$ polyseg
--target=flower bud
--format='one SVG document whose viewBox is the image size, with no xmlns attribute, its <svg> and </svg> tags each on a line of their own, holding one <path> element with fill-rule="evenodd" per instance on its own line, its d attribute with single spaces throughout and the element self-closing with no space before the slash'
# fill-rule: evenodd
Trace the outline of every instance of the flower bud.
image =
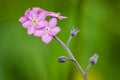
<svg viewBox="0 0 120 80">
<path fill-rule="evenodd" d="M 67 61 L 67 58 L 65 56 L 61 56 L 58 58 L 58 62 L 59 62 L 63 63 Z"/>
<path fill-rule="evenodd" d="M 74 26 L 71 31 L 71 36 L 76 36 L 79 31 L 78 28 L 74 28 Z"/>
<path fill-rule="evenodd" d="M 90 58 L 90 62 L 92 65 L 97 63 L 98 57 L 98 56 L 99 55 L 95 54 Z"/>
</svg>

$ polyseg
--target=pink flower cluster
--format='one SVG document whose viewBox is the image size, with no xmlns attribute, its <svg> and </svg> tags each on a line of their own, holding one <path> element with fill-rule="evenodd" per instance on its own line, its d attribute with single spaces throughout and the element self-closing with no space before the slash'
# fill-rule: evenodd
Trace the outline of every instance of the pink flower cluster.
<svg viewBox="0 0 120 80">
<path fill-rule="evenodd" d="M 41 37 L 42 41 L 46 43 L 48 43 L 52 40 L 53 36 L 55 36 L 59 31 L 60 33 L 60 29 L 61 28 L 57 27 L 57 19 L 61 19 L 61 20 L 65 18 L 66 18 L 68 17 L 61 16 L 60 13 L 57 13 L 46 11 L 40 8 L 36 7 L 32 8 L 32 10 L 28 9 L 26 10 L 24 16 L 22 16 L 19 20 L 19 22 L 21 22 L 23 27 L 27 29 L 27 33 L 30 35 L 32 34 L 37 37 Z M 49 21 L 45 19 L 49 16 L 51 17 Z"/>
</svg>

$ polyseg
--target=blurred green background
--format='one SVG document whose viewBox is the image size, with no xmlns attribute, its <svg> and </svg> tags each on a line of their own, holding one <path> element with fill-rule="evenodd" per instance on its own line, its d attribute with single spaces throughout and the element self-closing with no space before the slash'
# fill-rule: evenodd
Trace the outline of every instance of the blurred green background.
<svg viewBox="0 0 120 80">
<path fill-rule="evenodd" d="M 60 56 L 67 56 L 67 55 L 63 48 L 54 40 L 49 44 L 46 44 L 42 42 L 39 38 L 32 36 L 27 35 L 26 31 L 18 21 L 18 20 L 24 13 L 27 8 L 38 7 L 40 7 L 46 10 L 50 11 L 61 12 L 61 14 L 68 17 L 67 19 L 63 20 L 59 20 L 58 24 L 61 28 L 61 32 L 57 36 L 62 39 L 64 43 L 65 42 L 67 41 L 69 34 L 70 31 L 73 26 L 77 27 L 80 29 L 80 33 L 72 40 L 71 45 L 70 47 L 76 58 L 82 66 L 84 70 L 89 62 L 89 58 L 95 53 L 99 54 L 99 59 L 97 64 L 91 67 L 91 68 L 88 75 L 89 79 L 90 80 L 120 80 L 120 25 L 120 0 L 0 0 L 0 80 L 83 80 L 80 73 L 78 71 L 75 67 L 71 62 L 66 62 L 65 64 L 61 64 L 57 62 L 57 58 Z"/>
</svg>

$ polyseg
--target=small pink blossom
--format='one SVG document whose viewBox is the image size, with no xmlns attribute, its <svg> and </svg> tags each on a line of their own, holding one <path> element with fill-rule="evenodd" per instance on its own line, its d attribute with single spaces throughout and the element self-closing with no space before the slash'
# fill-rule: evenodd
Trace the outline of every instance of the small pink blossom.
<svg viewBox="0 0 120 80">
<path fill-rule="evenodd" d="M 23 23 L 28 20 L 29 15 L 31 11 L 34 12 L 34 13 L 39 14 L 42 12 L 45 12 L 46 14 L 46 11 L 38 7 L 33 7 L 32 10 L 29 9 L 31 8 L 28 8 L 25 12 L 24 16 L 20 17 L 19 22 Z"/>
<path fill-rule="evenodd" d="M 67 17 L 59 15 L 61 14 L 59 13 L 51 12 L 47 12 L 47 16 L 49 16 L 60 19 L 61 20 L 67 18 Z"/>
<path fill-rule="evenodd" d="M 59 31 L 60 33 L 60 28 L 56 26 L 57 24 L 57 19 L 63 19 L 68 17 L 62 16 L 61 17 L 60 13 L 57 13 L 46 11 L 38 7 L 33 7 L 32 10 L 28 9 L 26 11 L 24 15 L 25 16 L 22 16 L 19 20 L 19 22 L 21 22 L 23 27 L 27 29 L 27 33 L 30 34 L 34 34 L 34 36 L 41 37 L 42 41 L 46 43 L 48 43 L 52 40 L 53 36 L 55 36 Z M 47 16 L 50 16 L 50 20 L 48 22 L 47 19 L 46 20 Z"/>
<path fill-rule="evenodd" d="M 55 18 L 51 18 L 49 22 L 47 21 L 45 22 L 45 26 L 42 28 L 38 30 L 35 30 L 34 35 L 38 37 L 41 37 L 43 42 L 48 43 L 52 40 L 53 36 L 55 36 L 59 31 L 60 33 L 60 28 L 56 26 L 57 22 L 57 19 Z"/>
<path fill-rule="evenodd" d="M 46 13 L 42 12 L 39 14 L 38 14 L 34 11 L 30 11 L 28 16 L 27 17 L 28 19 L 24 22 L 22 24 L 23 27 L 28 29 L 28 34 L 33 34 L 36 28 L 37 29 L 42 28 L 44 25 L 45 20 L 46 16 Z"/>
</svg>

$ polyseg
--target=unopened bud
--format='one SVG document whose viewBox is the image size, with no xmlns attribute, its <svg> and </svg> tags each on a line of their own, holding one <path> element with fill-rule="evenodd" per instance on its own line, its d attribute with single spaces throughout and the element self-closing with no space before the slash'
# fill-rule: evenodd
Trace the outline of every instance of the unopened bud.
<svg viewBox="0 0 120 80">
<path fill-rule="evenodd" d="M 90 62 L 92 65 L 97 63 L 98 59 L 98 55 L 96 54 L 95 54 L 90 58 Z"/>
<path fill-rule="evenodd" d="M 71 31 L 71 36 L 76 36 L 79 31 L 78 28 L 74 28 L 74 26 Z"/>
<path fill-rule="evenodd" d="M 58 62 L 59 62 L 63 63 L 67 61 L 67 58 L 65 56 L 61 56 L 58 58 Z"/>
</svg>

